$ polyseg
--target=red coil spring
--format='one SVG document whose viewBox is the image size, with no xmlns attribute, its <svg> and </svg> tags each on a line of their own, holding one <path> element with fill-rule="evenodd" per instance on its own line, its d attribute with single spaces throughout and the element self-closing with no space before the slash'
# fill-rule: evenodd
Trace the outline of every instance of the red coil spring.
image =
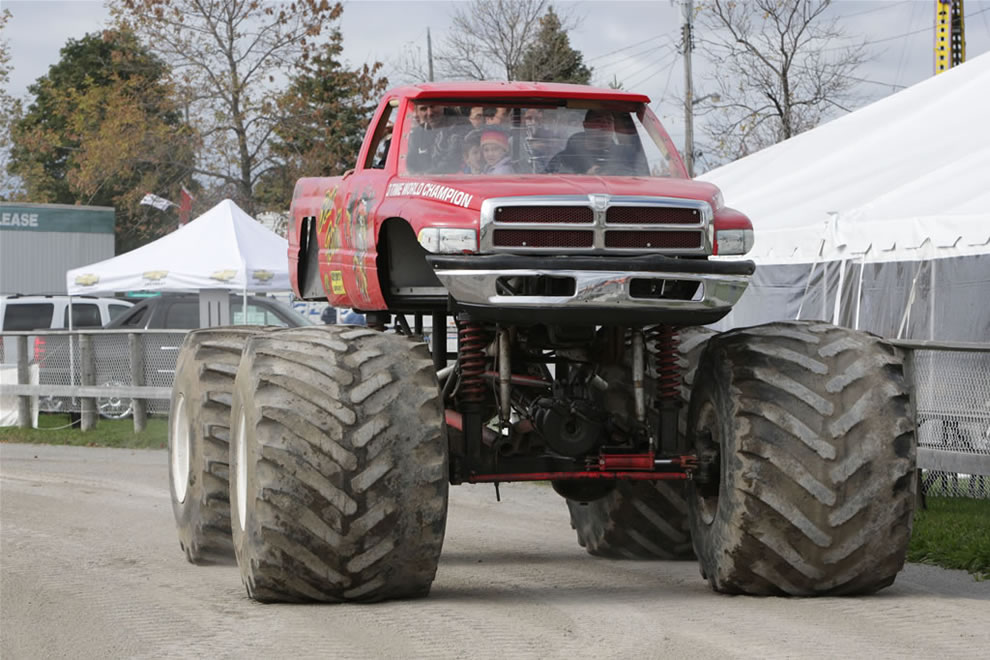
<svg viewBox="0 0 990 660">
<path fill-rule="evenodd" d="M 659 400 L 678 398 L 681 379 L 677 358 L 677 351 L 679 343 L 679 333 L 673 326 L 665 325 L 658 325 L 647 330 L 647 343 L 653 341 L 656 370 L 657 396 Z"/>
<path fill-rule="evenodd" d="M 484 332 L 480 324 L 474 323 L 465 323 L 458 326 L 459 341 L 458 345 L 461 380 L 459 391 L 461 402 L 482 402 L 485 388 L 483 376 L 485 370 L 486 358 L 484 352 L 487 343 Z"/>
</svg>

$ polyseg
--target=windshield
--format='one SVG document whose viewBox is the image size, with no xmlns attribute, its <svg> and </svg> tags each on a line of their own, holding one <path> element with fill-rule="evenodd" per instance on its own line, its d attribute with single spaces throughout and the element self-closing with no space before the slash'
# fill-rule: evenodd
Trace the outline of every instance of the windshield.
<svg viewBox="0 0 990 660">
<path fill-rule="evenodd" d="M 509 105 L 479 105 L 467 102 L 425 102 L 410 104 L 401 141 L 399 174 L 530 175 L 576 174 L 581 175 L 684 177 L 682 166 L 671 155 L 675 148 L 652 112 L 643 104 L 532 100 Z"/>
</svg>

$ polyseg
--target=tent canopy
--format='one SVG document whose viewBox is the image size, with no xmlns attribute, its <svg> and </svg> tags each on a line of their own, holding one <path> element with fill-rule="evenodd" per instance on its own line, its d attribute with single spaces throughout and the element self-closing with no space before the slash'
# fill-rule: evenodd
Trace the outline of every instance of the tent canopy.
<svg viewBox="0 0 990 660">
<path fill-rule="evenodd" d="M 990 100 L 990 54 L 986 54 L 817 128 L 698 177 L 719 185 L 728 203 L 753 219 L 757 239 L 750 257 L 760 264 L 803 263 L 865 257 L 865 262 L 922 260 L 990 253 L 990 188 L 987 184 L 990 167 L 990 124 L 985 117 Z"/>
<path fill-rule="evenodd" d="M 759 264 L 751 285 L 730 313 L 717 326 L 720 330 L 784 319 L 822 319 L 886 336 L 963 341 L 986 341 L 990 334 L 990 310 L 985 301 L 990 284 L 990 128 L 985 116 L 990 100 L 990 57 L 989 53 L 829 123 L 699 177 L 719 186 L 729 204 L 750 216 L 755 228 L 755 248 L 745 257 Z"/>
<path fill-rule="evenodd" d="M 202 215 L 175 231 L 147 245 L 111 259 L 67 271 L 66 277 L 68 294 L 75 295 L 144 290 L 165 291 L 195 291 L 207 289 L 227 289 L 235 291 L 282 291 L 290 289 L 287 255 L 287 241 L 257 222 L 230 200 L 224 200 Z"/>
</svg>

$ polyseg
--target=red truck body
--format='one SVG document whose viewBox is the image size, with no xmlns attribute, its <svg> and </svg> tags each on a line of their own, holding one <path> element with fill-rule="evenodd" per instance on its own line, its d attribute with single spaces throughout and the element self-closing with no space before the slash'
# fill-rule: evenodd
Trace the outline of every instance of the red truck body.
<svg viewBox="0 0 990 660">
<path fill-rule="evenodd" d="M 708 202 L 714 210 L 714 229 L 752 229 L 747 217 L 722 205 L 716 186 L 690 180 L 671 140 L 646 106 L 645 121 L 651 122 L 668 154 L 670 169 L 669 176 L 609 176 L 522 174 L 491 176 L 447 174 L 403 174 L 400 170 L 400 154 L 405 154 L 414 125 L 412 109 L 416 103 L 449 101 L 485 103 L 519 103 L 530 100 L 636 104 L 649 104 L 649 97 L 624 91 L 563 84 L 517 83 L 441 83 L 400 87 L 387 92 L 370 123 L 355 169 L 339 177 L 300 179 L 295 187 L 291 209 L 292 219 L 289 232 L 289 262 L 292 286 L 297 296 L 307 297 L 300 280 L 304 221 L 314 218 L 319 247 L 319 280 L 331 305 L 371 311 L 388 309 L 378 271 L 379 239 L 383 224 L 389 218 L 403 218 L 418 236 L 424 227 L 479 229 L 479 213 L 486 198 L 597 193 L 615 196 L 656 196 Z M 382 167 L 371 167 L 373 143 L 382 136 L 390 119 L 394 118 L 393 136 L 399 136 L 398 144 L 392 144 Z"/>
</svg>

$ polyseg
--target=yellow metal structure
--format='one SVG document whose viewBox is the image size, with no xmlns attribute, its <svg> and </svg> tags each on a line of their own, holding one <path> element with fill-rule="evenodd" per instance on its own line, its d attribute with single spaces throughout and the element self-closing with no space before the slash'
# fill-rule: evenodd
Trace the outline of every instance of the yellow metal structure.
<svg viewBox="0 0 990 660">
<path fill-rule="evenodd" d="M 963 0 L 935 0 L 936 8 L 935 53 L 935 75 L 941 73 L 965 61 L 965 36 Z"/>
</svg>

